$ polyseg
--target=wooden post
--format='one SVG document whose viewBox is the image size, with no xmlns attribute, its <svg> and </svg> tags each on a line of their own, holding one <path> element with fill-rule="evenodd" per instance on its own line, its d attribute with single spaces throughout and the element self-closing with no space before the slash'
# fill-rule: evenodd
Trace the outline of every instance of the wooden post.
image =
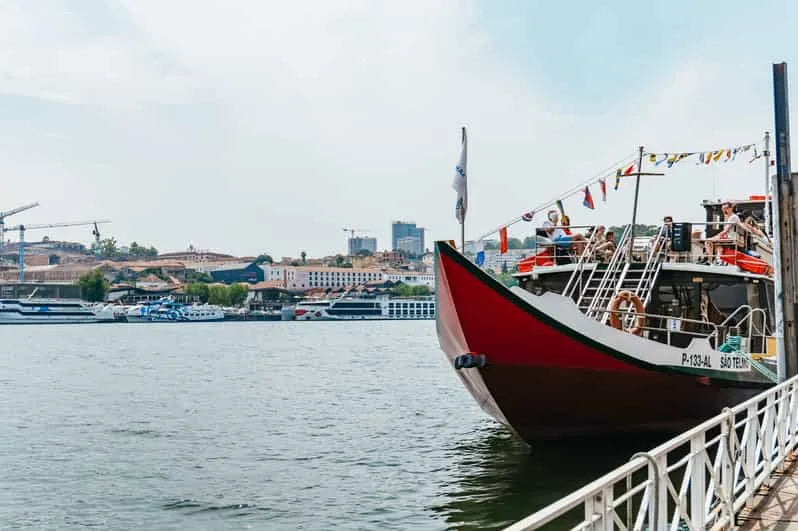
<svg viewBox="0 0 798 531">
<path fill-rule="evenodd" d="M 798 176 L 791 173 L 790 160 L 789 121 L 787 67 L 786 63 L 773 64 L 776 163 L 778 192 L 779 241 L 775 244 L 779 245 L 780 269 L 776 273 L 781 275 L 781 294 L 777 293 L 781 298 L 783 314 L 783 337 L 784 351 L 779 355 L 783 363 L 786 378 L 798 374 L 798 336 L 796 328 L 796 303 L 798 303 L 798 290 L 795 267 L 798 262 L 798 248 L 796 248 L 796 210 L 798 206 L 795 194 L 795 180 Z"/>
</svg>

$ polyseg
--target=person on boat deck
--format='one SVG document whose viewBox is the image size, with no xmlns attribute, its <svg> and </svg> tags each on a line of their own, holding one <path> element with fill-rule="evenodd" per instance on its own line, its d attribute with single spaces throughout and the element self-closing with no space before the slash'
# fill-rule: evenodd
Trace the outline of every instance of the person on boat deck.
<svg viewBox="0 0 798 531">
<path fill-rule="evenodd" d="M 596 243 L 595 251 L 600 260 L 607 261 L 612 255 L 616 249 L 615 244 L 614 231 L 609 231 L 603 236 L 601 241 Z"/>
<path fill-rule="evenodd" d="M 586 234 L 586 239 L 590 240 L 591 238 L 597 243 L 604 240 L 605 234 L 605 228 L 602 224 L 597 226 L 591 226 L 588 230 Z"/>
<path fill-rule="evenodd" d="M 737 227 L 742 225 L 739 217 L 734 211 L 734 205 L 727 201 L 722 204 L 721 209 L 723 213 L 725 223 L 722 230 L 714 236 L 705 240 L 705 250 L 706 256 L 700 261 L 706 263 L 714 257 L 718 245 L 728 244 L 732 243 L 736 239 Z"/>
<path fill-rule="evenodd" d="M 663 225 L 666 229 L 665 230 L 665 235 L 669 240 L 672 236 L 673 224 L 673 220 L 672 216 L 665 216 L 663 220 Z"/>
<path fill-rule="evenodd" d="M 744 221 L 743 223 L 744 227 L 748 232 L 765 240 L 768 241 L 768 237 L 759 227 L 753 215 L 749 213 L 745 213 L 743 216 Z"/>
<path fill-rule="evenodd" d="M 663 227 L 659 230 L 663 231 L 663 235 L 665 239 L 664 243 L 666 252 L 670 252 L 670 243 L 672 238 L 673 224 L 673 220 L 672 216 L 666 215 L 663 219 Z M 655 247 L 654 252 L 655 253 L 659 252 L 662 242 L 658 242 Z M 671 256 L 667 256 L 665 260 L 670 260 Z"/>
<path fill-rule="evenodd" d="M 563 225 L 558 227 L 559 216 L 556 210 L 550 210 L 547 214 L 548 221 L 544 222 L 543 226 L 548 238 L 558 247 L 568 250 L 573 246 L 575 251 L 579 252 L 579 247 L 583 247 L 585 239 L 583 235 L 579 234 L 571 234 L 568 225 L 570 221 L 567 216 L 563 215 Z"/>
<path fill-rule="evenodd" d="M 562 216 L 561 223 L 563 230 L 565 234 L 571 236 L 572 234 L 571 230 L 570 229 L 570 219 L 567 215 L 563 214 Z"/>
</svg>

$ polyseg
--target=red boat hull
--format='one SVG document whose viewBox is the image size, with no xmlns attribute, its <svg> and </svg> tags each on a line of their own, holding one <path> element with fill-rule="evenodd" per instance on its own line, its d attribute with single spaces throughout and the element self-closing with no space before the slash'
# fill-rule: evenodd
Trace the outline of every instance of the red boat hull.
<svg viewBox="0 0 798 531">
<path fill-rule="evenodd" d="M 436 242 L 437 328 L 440 345 L 453 366 L 456 357 L 466 353 L 485 354 L 487 366 L 457 370 L 458 376 L 483 409 L 497 420 L 511 427 L 527 442 L 543 439 L 647 430 L 682 430 L 716 414 L 725 406 L 735 404 L 759 392 L 762 387 L 741 382 L 711 380 L 705 377 L 648 366 L 618 352 L 609 352 L 594 341 L 543 314 L 474 265 L 446 242 Z"/>
</svg>

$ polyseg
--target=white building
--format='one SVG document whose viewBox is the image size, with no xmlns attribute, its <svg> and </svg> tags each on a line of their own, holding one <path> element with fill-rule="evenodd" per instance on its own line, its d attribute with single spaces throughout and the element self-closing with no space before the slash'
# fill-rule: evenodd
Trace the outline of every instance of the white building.
<svg viewBox="0 0 798 531">
<path fill-rule="evenodd" d="M 424 285 L 434 289 L 435 283 L 435 274 L 417 272 L 395 271 L 391 271 L 386 273 L 386 280 L 394 282 L 401 282 L 410 286 L 415 286 Z"/>
<path fill-rule="evenodd" d="M 316 266 L 293 266 L 281 264 L 263 264 L 265 281 L 276 281 L 280 287 L 285 289 L 302 290 L 317 288 L 329 288 L 334 289 L 359 286 L 371 282 L 382 282 L 386 281 L 401 282 L 411 286 L 424 285 L 434 289 L 435 281 L 435 276 L 429 273 L 400 271 L 389 271 L 385 272 L 375 268 L 347 268 Z"/>
<path fill-rule="evenodd" d="M 374 269 L 346 268 L 315 266 L 294 266 L 278 264 L 265 264 L 261 266 L 264 271 L 266 281 L 277 281 L 285 289 L 306 290 L 316 288 L 330 288 L 334 289 L 346 287 L 354 287 L 374 281 L 385 281 L 385 276 L 380 270 Z"/>
</svg>

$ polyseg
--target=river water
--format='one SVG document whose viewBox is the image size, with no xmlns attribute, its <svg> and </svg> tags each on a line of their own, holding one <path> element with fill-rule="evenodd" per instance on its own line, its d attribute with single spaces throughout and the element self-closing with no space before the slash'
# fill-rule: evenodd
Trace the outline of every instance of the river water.
<svg viewBox="0 0 798 531">
<path fill-rule="evenodd" d="M 438 348 L 433 321 L 372 322 L 255 322 L 18 326 L 0 326 L 0 528 L 21 527 L 56 529 L 76 527 L 172 529 L 446 529 L 489 529 L 504 526 L 575 489 L 658 442 L 652 439 L 580 441 L 528 447 L 484 414 L 467 393 Z"/>
</svg>

